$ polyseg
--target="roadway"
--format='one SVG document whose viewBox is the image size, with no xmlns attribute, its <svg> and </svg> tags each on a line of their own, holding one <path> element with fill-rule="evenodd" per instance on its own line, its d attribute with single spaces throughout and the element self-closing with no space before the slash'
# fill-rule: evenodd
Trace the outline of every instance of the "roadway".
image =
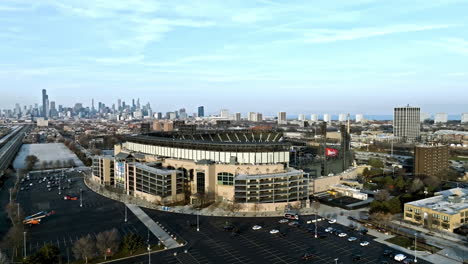
<svg viewBox="0 0 468 264">
<path fill-rule="evenodd" d="M 16 154 L 19 150 L 22 144 L 23 139 L 26 131 L 28 130 L 28 126 L 22 126 L 14 129 L 6 136 L 2 138 L 3 142 L 3 146 L 0 149 L 0 178 L 4 173 L 4 172 L 12 162 Z"/>
</svg>

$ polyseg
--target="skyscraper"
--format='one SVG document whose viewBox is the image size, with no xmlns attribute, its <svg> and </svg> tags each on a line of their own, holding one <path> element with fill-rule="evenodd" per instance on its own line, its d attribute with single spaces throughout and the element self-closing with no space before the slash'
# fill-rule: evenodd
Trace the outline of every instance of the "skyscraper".
<svg viewBox="0 0 468 264">
<path fill-rule="evenodd" d="M 117 108 L 118 106 L 118 111 L 121 111 L 122 109 L 122 103 L 121 99 L 118 99 L 118 103 Z"/>
<path fill-rule="evenodd" d="M 323 121 L 328 123 L 331 122 L 331 115 L 329 114 L 324 114 L 323 117 Z"/>
<path fill-rule="evenodd" d="M 345 122 L 346 120 L 346 114 L 342 113 L 340 113 L 339 116 L 338 121 L 341 122 Z"/>
<path fill-rule="evenodd" d="M 45 88 L 44 90 L 43 88 L 42 93 L 42 117 L 47 118 L 48 118 L 49 115 L 48 110 L 49 109 L 48 102 L 48 96 Z"/>
<path fill-rule="evenodd" d="M 363 122 L 364 117 L 363 114 L 356 114 L 356 123 L 360 123 Z"/>
<path fill-rule="evenodd" d="M 420 135 L 420 107 L 413 107 L 409 106 L 403 107 L 398 107 L 394 109 L 394 119 L 393 130 L 394 136 L 398 137 L 405 141 L 413 141 L 418 139 Z"/>
<path fill-rule="evenodd" d="M 199 106 L 198 109 L 198 117 L 204 117 L 204 106 Z"/>
<path fill-rule="evenodd" d="M 299 114 L 298 116 L 298 120 L 301 121 L 305 121 L 305 115 L 303 114 Z"/>
</svg>

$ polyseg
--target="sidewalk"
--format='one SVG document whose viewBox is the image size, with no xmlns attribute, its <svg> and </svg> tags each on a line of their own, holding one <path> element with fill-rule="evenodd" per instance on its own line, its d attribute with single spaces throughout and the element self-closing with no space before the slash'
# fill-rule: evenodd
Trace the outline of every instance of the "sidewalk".
<svg viewBox="0 0 468 264">
<path fill-rule="evenodd" d="M 125 205 L 132 211 L 135 215 L 161 242 L 169 249 L 180 247 L 181 245 L 172 237 L 150 218 L 142 209 L 135 205 L 126 203 Z"/>
</svg>

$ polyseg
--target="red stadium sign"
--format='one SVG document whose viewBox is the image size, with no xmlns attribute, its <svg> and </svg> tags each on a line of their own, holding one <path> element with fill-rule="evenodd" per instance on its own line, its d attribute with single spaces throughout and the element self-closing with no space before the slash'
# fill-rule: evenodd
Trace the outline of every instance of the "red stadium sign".
<svg viewBox="0 0 468 264">
<path fill-rule="evenodd" d="M 326 156 L 329 157 L 337 157 L 338 155 L 338 150 L 336 149 L 330 148 L 326 148 Z"/>
</svg>

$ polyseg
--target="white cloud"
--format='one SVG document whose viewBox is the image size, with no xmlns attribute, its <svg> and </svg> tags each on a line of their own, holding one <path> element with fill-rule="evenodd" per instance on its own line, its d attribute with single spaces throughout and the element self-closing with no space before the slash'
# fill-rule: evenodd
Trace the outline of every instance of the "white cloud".
<svg viewBox="0 0 468 264">
<path fill-rule="evenodd" d="M 310 43 L 323 43 L 339 41 L 352 40 L 388 35 L 392 34 L 414 32 L 432 30 L 441 29 L 451 27 L 451 25 L 429 25 L 425 26 L 415 25 L 394 25 L 390 26 L 382 27 L 356 28 L 344 30 L 326 29 L 313 29 L 308 31 L 304 33 L 303 41 Z"/>
<path fill-rule="evenodd" d="M 94 58 L 90 60 L 92 60 L 99 63 L 113 65 L 132 64 L 138 63 L 142 61 L 144 58 L 144 56 L 140 56 L 119 57 L 99 58 Z"/>
<path fill-rule="evenodd" d="M 465 40 L 461 38 L 446 38 L 439 41 L 426 42 L 422 42 L 425 44 L 431 46 L 442 48 L 447 51 L 463 55 L 468 55 L 468 41 Z"/>
</svg>

